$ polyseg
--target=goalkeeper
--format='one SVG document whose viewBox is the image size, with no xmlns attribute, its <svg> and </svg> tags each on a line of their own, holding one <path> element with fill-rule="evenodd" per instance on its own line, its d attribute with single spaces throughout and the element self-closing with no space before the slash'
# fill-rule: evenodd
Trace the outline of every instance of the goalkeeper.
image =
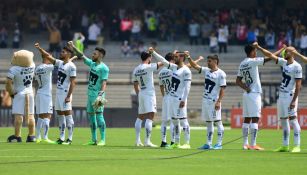
<svg viewBox="0 0 307 175">
<path fill-rule="evenodd" d="M 68 46 L 73 48 L 74 51 L 79 58 L 82 58 L 85 64 L 90 67 L 88 82 L 88 93 L 87 108 L 89 123 L 90 123 L 92 139 L 84 145 L 92 145 L 105 146 L 105 134 L 106 126 L 103 114 L 104 105 L 107 101 L 105 98 L 105 93 L 106 85 L 109 74 L 109 69 L 107 65 L 102 62 L 102 60 L 107 52 L 102 48 L 96 47 L 92 55 L 92 59 L 88 58 L 74 46 L 73 42 L 69 40 Z M 101 136 L 101 140 L 99 143 L 97 140 L 97 127 L 99 128 Z"/>
</svg>

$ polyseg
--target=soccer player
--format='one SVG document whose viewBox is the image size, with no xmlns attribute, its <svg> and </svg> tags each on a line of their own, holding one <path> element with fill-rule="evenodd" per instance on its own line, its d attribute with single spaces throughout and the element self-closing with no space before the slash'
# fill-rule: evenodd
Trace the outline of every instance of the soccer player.
<svg viewBox="0 0 307 175">
<path fill-rule="evenodd" d="M 106 144 L 105 133 L 106 126 L 103 114 L 104 108 L 103 104 L 97 107 L 96 102 L 103 98 L 105 104 L 105 92 L 108 78 L 109 74 L 109 69 L 107 65 L 102 61 L 106 53 L 106 51 L 102 48 L 96 47 L 92 55 L 92 59 L 87 57 L 80 51 L 75 47 L 72 41 L 67 44 L 73 48 L 78 57 L 83 59 L 84 63 L 85 64 L 90 67 L 89 78 L 88 91 L 87 110 L 89 117 L 89 122 L 91 127 L 91 131 L 92 139 L 84 145 L 94 145 L 103 146 Z M 101 140 L 98 143 L 97 136 L 97 127 L 100 129 Z"/>
<path fill-rule="evenodd" d="M 277 64 L 282 67 L 282 74 L 283 78 L 280 86 L 279 93 L 279 98 L 277 104 L 278 115 L 280 119 L 283 130 L 283 146 L 279 147 L 274 151 L 281 152 L 286 152 L 290 151 L 289 146 L 290 128 L 289 121 L 292 126 L 294 133 L 294 146 L 291 152 L 300 152 L 300 135 L 301 129 L 297 119 L 297 115 L 298 97 L 301 87 L 302 79 L 302 68 L 300 64 L 294 60 L 295 53 L 297 53 L 293 47 L 287 47 L 284 52 L 284 58 L 278 58 Z"/>
<path fill-rule="evenodd" d="M 205 82 L 204 86 L 204 90 L 202 104 L 202 118 L 206 121 L 207 129 L 207 143 L 203 145 L 200 149 L 222 149 L 222 141 L 224 132 L 224 128 L 221 119 L 221 102 L 224 95 L 224 91 L 226 87 L 226 76 L 225 72 L 218 67 L 219 59 L 217 55 L 208 55 L 207 60 L 208 67 L 202 67 L 193 61 L 188 52 L 187 51 L 186 55 L 188 59 L 191 66 L 204 75 Z M 217 133 L 218 137 L 217 142 L 212 148 L 212 143 L 214 131 L 214 122 L 217 126 Z"/>
<path fill-rule="evenodd" d="M 36 142 L 39 143 L 42 141 L 48 143 L 56 143 L 48 138 L 49 125 L 52 113 L 53 113 L 52 92 L 52 72 L 54 68 L 54 65 L 50 63 L 50 61 L 45 57 L 50 56 L 50 55 L 43 51 L 44 50 L 40 47 L 39 43 L 35 43 L 35 47 L 39 50 L 41 54 L 43 59 L 41 64 L 35 68 L 35 79 L 37 83 L 37 91 L 35 99 L 36 109 L 36 114 L 38 114 L 38 118 L 36 128 Z M 43 135 L 43 139 L 41 139 L 41 128 L 44 128 Z"/>
<path fill-rule="evenodd" d="M 138 108 L 138 116 L 135 123 L 136 137 L 136 146 L 143 146 L 143 145 L 140 139 L 140 134 L 142 125 L 142 121 L 146 118 L 145 124 L 146 134 L 145 139 L 144 146 L 149 147 L 158 147 L 152 143 L 150 139 L 152 130 L 152 121 L 156 112 L 156 98 L 154 86 L 153 76 L 153 72 L 158 70 L 162 66 L 162 62 L 155 63 L 151 63 L 152 57 L 148 52 L 142 52 L 141 57 L 142 63 L 135 68 L 133 72 L 133 76 L 134 86 L 135 91 L 138 96 L 139 105 Z"/>
<path fill-rule="evenodd" d="M 34 98 L 32 86 L 32 82 L 34 75 L 35 65 L 33 59 L 34 54 L 31 52 L 26 50 L 22 50 L 14 53 L 14 57 L 23 54 L 30 56 L 33 63 L 30 65 L 22 67 L 20 66 L 12 66 L 9 70 L 7 76 L 6 85 L 6 89 L 13 98 L 12 109 L 12 113 L 14 116 L 14 120 L 15 134 L 8 137 L 7 141 L 10 142 L 16 141 L 17 142 L 22 142 L 21 133 L 21 129 L 23 121 L 23 115 L 25 118 L 25 120 L 28 126 L 28 134 L 26 142 L 35 142 L 35 129 L 34 106 Z M 27 58 L 22 58 L 25 59 Z"/>
<path fill-rule="evenodd" d="M 155 50 L 150 46 L 149 51 L 157 60 L 162 62 L 164 66 L 167 67 L 173 71 L 172 75 L 172 79 L 170 87 L 170 93 L 169 91 L 170 98 L 169 103 L 172 104 L 170 108 L 170 115 L 172 119 L 174 126 L 175 138 L 175 142 L 170 148 L 174 149 L 179 148 L 186 149 L 190 149 L 190 129 L 189 124 L 187 118 L 187 100 L 190 89 L 192 75 L 190 69 L 184 64 L 185 58 L 184 56 L 180 56 L 178 52 L 175 55 L 175 64 L 171 63 L 154 51 Z M 180 147 L 180 123 L 182 123 L 185 136 L 185 143 Z"/>
<path fill-rule="evenodd" d="M 159 75 L 159 84 L 161 93 L 163 97 L 162 108 L 162 114 L 161 119 L 162 117 L 161 130 L 161 137 L 162 141 L 160 147 L 166 147 L 170 146 L 167 144 L 166 138 L 166 135 L 167 123 L 171 120 L 169 111 L 170 107 L 169 98 L 169 94 L 171 86 L 171 84 L 172 70 L 168 69 L 165 67 L 164 67 L 160 70 Z M 165 57 L 166 60 L 172 63 L 174 63 L 174 53 L 167 53 Z M 173 144 L 174 143 L 173 126 L 172 122 L 171 121 L 170 126 L 171 144 Z"/>
<path fill-rule="evenodd" d="M 272 59 L 276 61 L 277 57 L 270 52 L 266 50 L 259 46 L 257 42 L 256 42 L 251 45 L 246 45 L 244 49 L 247 56 L 240 64 L 236 80 L 236 84 L 244 90 L 243 97 L 243 117 L 244 119 L 242 127 L 243 141 L 243 149 L 248 150 L 246 149 L 257 150 L 263 150 L 263 148 L 256 144 L 256 140 L 257 136 L 259 119 L 261 115 L 261 95 L 262 91 L 261 84 L 259 76 L 258 67 L 260 65 L 264 65 L 264 63 Z M 263 53 L 265 57 L 257 57 L 257 49 Z M 251 145 L 249 145 L 248 139 L 249 131 L 249 127 L 251 131 Z"/>
<path fill-rule="evenodd" d="M 74 63 L 69 60 L 73 54 L 73 50 L 65 45 L 60 54 L 60 59 L 56 59 L 51 56 L 45 56 L 50 62 L 58 68 L 57 86 L 56 95 L 55 109 L 59 117 L 59 123 L 60 137 L 57 141 L 58 144 L 71 144 L 73 136 L 74 122 L 72 115 L 72 93 L 74 89 L 75 85 L 76 73 L 76 67 Z M 68 130 L 68 138 L 65 142 L 65 130 L 66 126 Z M 43 48 L 41 51 L 46 52 Z"/>
</svg>

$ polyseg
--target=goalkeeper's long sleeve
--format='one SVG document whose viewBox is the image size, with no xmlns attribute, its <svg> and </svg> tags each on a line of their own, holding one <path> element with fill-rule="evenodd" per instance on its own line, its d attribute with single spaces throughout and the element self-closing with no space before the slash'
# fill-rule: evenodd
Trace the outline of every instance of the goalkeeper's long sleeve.
<svg viewBox="0 0 307 175">
<path fill-rule="evenodd" d="M 162 62 L 164 66 L 168 66 L 170 63 L 162 56 L 154 51 L 153 54 L 153 55 L 157 60 Z"/>
<path fill-rule="evenodd" d="M 182 97 L 182 101 L 186 101 L 190 90 L 191 85 L 191 81 L 190 80 L 186 80 L 184 81 L 185 87 L 184 92 Z"/>
</svg>

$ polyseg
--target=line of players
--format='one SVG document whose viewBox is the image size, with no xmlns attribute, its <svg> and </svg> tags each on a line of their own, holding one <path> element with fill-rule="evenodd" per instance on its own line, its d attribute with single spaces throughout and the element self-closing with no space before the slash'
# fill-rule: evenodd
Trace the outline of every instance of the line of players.
<svg viewBox="0 0 307 175">
<path fill-rule="evenodd" d="M 207 143 L 203 145 L 198 149 L 222 149 L 222 143 L 224 132 L 224 128 L 221 119 L 221 104 L 226 86 L 226 73 L 218 67 L 219 59 L 217 55 L 209 55 L 207 61 L 208 67 L 203 67 L 199 65 L 191 57 L 189 51 L 181 52 L 175 51 L 172 53 L 167 53 L 165 58 L 160 55 L 151 48 L 146 52 L 142 52 L 141 57 L 142 63 L 134 69 L 133 74 L 134 88 L 138 96 L 139 103 L 138 114 L 135 124 L 136 137 L 135 146 L 158 147 L 150 141 L 152 126 L 152 122 L 156 108 L 156 100 L 153 77 L 153 73 L 163 67 L 159 73 L 159 83 L 161 92 L 163 96 L 162 109 L 161 139 L 162 141 L 160 147 L 188 149 L 190 148 L 190 130 L 187 115 L 187 100 L 191 85 L 192 75 L 189 67 L 192 67 L 204 75 L 204 88 L 202 106 L 202 117 L 205 121 L 207 126 Z M 240 64 L 236 81 L 237 85 L 244 90 L 243 97 L 243 113 L 244 121 L 242 126 L 243 142 L 243 149 L 258 150 L 264 150 L 261 146 L 257 145 L 256 141 L 258 129 L 258 122 L 261 115 L 261 95 L 262 91 L 258 68 L 259 65 L 264 65 L 267 61 L 274 60 L 278 65 L 282 67 L 282 74 L 283 78 L 280 86 L 278 104 L 278 115 L 281 121 L 283 132 L 283 145 L 274 151 L 285 152 L 290 151 L 289 144 L 290 127 L 289 122 L 292 126 L 294 131 L 294 146 L 291 152 L 300 152 L 300 128 L 297 118 L 298 95 L 301 88 L 302 76 L 302 68 L 300 64 L 294 60 L 295 55 L 299 57 L 307 63 L 307 58 L 300 54 L 292 47 L 284 47 L 276 52 L 272 53 L 255 43 L 245 46 L 244 50 L 247 56 Z M 145 118 L 145 131 L 146 132 L 144 146 L 141 141 L 140 136 L 142 122 Z M 166 125 L 170 121 L 170 127 L 171 143 L 169 146 L 166 141 Z M 217 143 L 213 146 L 214 122 L 217 127 Z M 185 137 L 184 145 L 180 145 L 180 136 L 181 124 Z M 264 57 L 257 57 L 257 49 L 263 53 Z M 160 61 L 156 63 L 151 63 L 153 57 Z M 189 64 L 185 66 L 185 59 L 188 59 Z M 251 141 L 249 145 L 248 138 L 249 134 L 251 137 Z M 282 57 L 278 57 L 281 53 Z"/>
<path fill-rule="evenodd" d="M 12 66 L 9 70 L 7 77 L 7 88 L 13 97 L 12 113 L 15 117 L 15 134 L 8 137 L 8 143 L 13 141 L 22 142 L 21 135 L 21 128 L 24 115 L 29 127 L 29 133 L 27 138 L 27 142 L 43 142 L 55 144 L 64 144 L 68 145 L 72 143 L 74 125 L 74 121 L 72 115 L 72 95 L 75 85 L 76 74 L 77 70 L 75 64 L 71 61 L 77 57 L 72 57 L 75 51 L 77 56 L 83 59 L 85 64 L 91 68 L 90 72 L 88 90 L 88 101 L 87 110 L 91 127 L 92 137 L 94 145 L 105 145 L 105 122 L 102 114 L 105 101 L 104 96 L 104 92 L 106 88 L 106 80 L 108 79 L 109 69 L 102 61 L 106 51 L 102 48 L 95 48 L 91 59 L 88 58 L 75 47 L 72 42 L 68 42 L 68 45 L 63 48 L 60 54 L 60 59 L 55 59 L 50 54 L 40 47 L 39 42 L 34 45 L 40 51 L 42 58 L 42 63 L 35 68 L 35 63 L 29 67 Z M 53 141 L 48 138 L 48 134 L 50 119 L 53 112 L 52 93 L 52 72 L 55 66 L 58 68 L 56 96 L 55 101 L 55 109 L 57 112 L 59 123 L 60 136 L 57 141 Z M 34 134 L 35 123 L 34 116 L 34 102 L 35 100 L 36 109 L 35 113 L 39 116 L 37 121 L 35 137 Z M 33 94 L 32 83 L 33 78 L 36 80 L 35 89 L 37 89 L 35 99 Z M 98 143 L 96 134 L 97 124 L 101 134 L 101 141 Z M 68 137 L 65 141 L 65 129 L 68 128 Z M 43 139 L 41 139 L 41 129 L 44 128 L 43 135 Z"/>
</svg>

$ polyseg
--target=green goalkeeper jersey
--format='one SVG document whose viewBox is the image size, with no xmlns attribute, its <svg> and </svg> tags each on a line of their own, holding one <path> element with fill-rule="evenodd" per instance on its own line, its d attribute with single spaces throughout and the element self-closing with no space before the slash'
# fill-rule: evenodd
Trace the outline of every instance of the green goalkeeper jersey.
<svg viewBox="0 0 307 175">
<path fill-rule="evenodd" d="M 97 96 L 99 91 L 101 91 L 101 88 L 102 82 L 107 80 L 109 75 L 109 69 L 106 64 L 102 63 L 97 64 L 90 59 L 86 57 L 84 59 L 84 63 L 90 67 L 90 69 L 88 81 L 88 96 Z"/>
</svg>

